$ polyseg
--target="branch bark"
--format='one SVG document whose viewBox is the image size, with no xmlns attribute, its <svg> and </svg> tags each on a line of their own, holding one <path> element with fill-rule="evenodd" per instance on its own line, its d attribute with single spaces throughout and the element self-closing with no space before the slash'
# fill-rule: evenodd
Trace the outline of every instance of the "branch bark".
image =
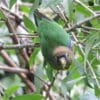
<svg viewBox="0 0 100 100">
<path fill-rule="evenodd" d="M 13 36 L 11 36 L 12 39 L 14 44 L 18 44 L 19 43 L 18 38 L 15 33 L 16 29 L 16 25 L 15 28 L 12 24 L 14 23 L 18 25 L 20 23 L 13 22 L 15 21 L 11 22 L 13 21 L 9 19 L 9 18 L 4 11 L 2 11 L 6 17 L 5 23 L 8 28 L 8 29 L 10 33 L 14 33 Z M 35 91 L 35 87 L 33 83 L 28 79 L 27 74 L 23 73 L 19 73 L 18 75 L 22 78 L 22 80 L 28 87 L 31 91 Z M 6 52 L 7 51 L 1 50 L 0 49 L 0 54 L 8 64 L 9 65 L 15 68 L 17 67 L 17 66 L 14 62 L 9 56 Z M 21 53 L 25 61 L 28 63 L 29 59 L 29 58 L 26 52 L 25 48 L 24 47 L 21 51 Z"/>
<path fill-rule="evenodd" d="M 32 82 L 28 79 L 26 74 L 24 73 L 19 73 L 18 75 L 22 78 L 23 82 L 28 86 L 31 91 L 35 91 L 35 87 Z M 14 68 L 18 67 L 17 66 L 12 60 L 7 53 L 3 50 L 2 51 L 1 49 L 0 54 L 5 60 L 8 64 Z"/>
<path fill-rule="evenodd" d="M 31 44 L 27 43 L 29 44 L 19 44 L 11 45 L 7 45 L 1 44 L 0 46 L 0 50 L 5 49 L 18 49 L 27 48 L 31 47 L 32 48 L 41 46 L 40 45 L 40 43 L 29 43 Z"/>
<path fill-rule="evenodd" d="M 11 67 L 4 65 L 0 65 L 0 70 L 3 70 L 8 72 L 17 73 L 17 74 L 22 73 L 28 74 L 30 72 L 28 70 L 17 67 Z"/>
<path fill-rule="evenodd" d="M 77 23 L 71 27 L 70 26 L 67 30 L 67 32 L 71 32 L 72 31 L 76 28 L 81 27 L 81 25 L 95 18 L 96 18 L 100 17 L 100 14 L 98 14 L 93 16 L 92 16 L 85 19 Z"/>
</svg>

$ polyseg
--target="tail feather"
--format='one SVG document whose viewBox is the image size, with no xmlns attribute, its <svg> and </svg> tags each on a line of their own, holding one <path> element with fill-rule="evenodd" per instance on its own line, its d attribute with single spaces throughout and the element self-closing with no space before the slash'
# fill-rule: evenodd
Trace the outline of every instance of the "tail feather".
<svg viewBox="0 0 100 100">
<path fill-rule="evenodd" d="M 43 20 L 41 19 L 46 19 L 50 20 L 47 16 L 42 13 L 37 9 L 34 11 L 34 16 L 36 23 L 37 27 L 38 25 L 38 21 Z"/>
</svg>

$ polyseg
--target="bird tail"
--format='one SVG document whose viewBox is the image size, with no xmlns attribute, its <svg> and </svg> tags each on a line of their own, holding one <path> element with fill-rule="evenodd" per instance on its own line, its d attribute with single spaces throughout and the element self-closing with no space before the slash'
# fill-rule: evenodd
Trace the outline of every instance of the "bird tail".
<svg viewBox="0 0 100 100">
<path fill-rule="evenodd" d="M 38 27 L 38 22 L 43 19 L 47 19 L 50 20 L 47 16 L 42 13 L 37 9 L 34 11 L 34 16 L 36 24 Z"/>
</svg>

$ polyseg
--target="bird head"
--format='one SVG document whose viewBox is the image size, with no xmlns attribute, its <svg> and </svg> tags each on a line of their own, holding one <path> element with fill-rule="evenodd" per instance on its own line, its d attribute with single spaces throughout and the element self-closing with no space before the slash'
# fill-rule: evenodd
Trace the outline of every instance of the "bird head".
<svg viewBox="0 0 100 100">
<path fill-rule="evenodd" d="M 59 67 L 59 69 L 68 69 L 72 62 L 73 58 L 73 51 L 69 48 L 64 46 L 60 46 L 56 48 L 55 47 L 53 54 L 57 63 Z"/>
</svg>

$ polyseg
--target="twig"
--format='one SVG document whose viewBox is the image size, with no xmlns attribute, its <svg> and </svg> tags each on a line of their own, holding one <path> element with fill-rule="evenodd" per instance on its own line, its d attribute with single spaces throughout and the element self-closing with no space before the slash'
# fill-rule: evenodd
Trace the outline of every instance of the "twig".
<svg viewBox="0 0 100 100">
<path fill-rule="evenodd" d="M 8 66 L 4 64 L 1 64 L 0 66 L 0 70 L 3 70 L 8 72 L 17 73 L 18 74 L 23 73 L 27 74 L 30 73 L 34 74 L 35 77 L 37 78 L 46 85 L 48 86 L 48 83 L 47 83 L 38 76 L 35 74 L 34 73 L 33 71 L 29 71 L 29 70 L 18 67 L 14 67 Z"/>
<path fill-rule="evenodd" d="M 12 20 L 8 17 L 9 16 L 5 14 L 7 13 L 3 10 L 2 11 L 4 14 L 6 18 L 6 19 L 5 23 L 9 31 L 9 33 L 13 33 L 15 34 L 11 37 L 12 39 L 14 44 L 18 44 L 19 43 L 18 38 L 15 33 L 16 33 L 16 28 L 19 24 L 18 20 L 17 22 L 16 20 L 18 19 L 14 20 Z M 22 78 L 22 80 L 28 87 L 31 91 L 35 91 L 35 87 L 33 83 L 28 79 L 27 74 L 23 73 L 19 73 L 18 75 Z M 14 62 L 9 56 L 6 52 L 7 51 L 1 50 L 0 49 L 0 54 L 4 59 L 7 63 L 13 67 L 17 67 L 17 66 Z M 24 58 L 18 61 L 21 63 L 22 60 L 24 59 L 26 62 L 27 64 L 29 60 L 29 58 L 25 48 L 24 47 L 21 51 L 21 54 L 19 56 L 22 54 L 22 58 Z M 12 25 L 12 21 L 15 22 L 16 26 L 14 26 Z"/>
<path fill-rule="evenodd" d="M 11 12 L 3 7 L 0 7 L 0 9 L 4 11 L 4 12 L 10 16 L 7 17 L 14 21 L 19 25 L 19 23 L 21 27 L 27 31 L 28 31 L 27 28 L 26 29 L 22 23 L 21 25 L 22 18 L 21 17 L 23 16 L 20 17 L 16 14 L 12 12 Z"/>
<path fill-rule="evenodd" d="M 84 8 L 90 12 L 94 15 L 95 15 L 97 14 L 93 11 L 87 6 L 79 0 L 75 0 L 75 2 L 79 4 L 84 7 Z"/>
<path fill-rule="evenodd" d="M 52 80 L 51 84 L 49 86 L 48 91 L 50 91 L 51 87 L 52 87 L 57 76 L 59 72 L 58 70 Z"/>
<path fill-rule="evenodd" d="M 28 44 L 19 44 L 11 45 L 7 45 L 1 44 L 0 46 L 0 50 L 5 49 L 19 49 L 31 47 L 39 47 L 40 45 L 40 43 L 28 43 L 30 44 L 26 43 Z"/>
<path fill-rule="evenodd" d="M 87 31 L 89 30 L 83 29 L 80 31 L 85 34 L 91 34 L 91 32 Z"/>
<path fill-rule="evenodd" d="M 23 82 L 25 82 L 25 83 L 29 88 L 31 91 L 35 91 L 35 87 L 32 82 L 28 79 L 25 73 L 21 73 L 17 74 L 22 78 Z M 3 50 L 2 51 L 1 49 L 0 54 L 10 66 L 16 68 L 17 66 L 12 60 L 7 53 Z"/>
<path fill-rule="evenodd" d="M 15 19 L 13 20 L 11 20 L 10 16 L 9 18 L 10 12 L 8 12 L 8 15 L 5 10 L 2 10 L 2 11 L 6 17 L 6 19 L 5 23 L 9 31 L 9 33 L 13 33 L 13 36 L 11 36 L 12 39 L 14 44 L 19 44 L 17 43 L 21 44 L 20 43 L 18 36 L 16 34 L 16 29 L 17 27 L 20 23 L 19 17 L 13 16 Z M 29 58 L 27 52 L 25 48 L 24 48 L 20 51 L 15 51 L 19 54 L 17 55 L 19 60 L 20 64 L 22 63 L 22 60 L 26 62 L 27 64 L 29 60 Z M 22 42 L 25 43 L 26 43 L 26 41 Z M 20 56 L 19 53 L 19 52 L 21 52 Z M 20 60 L 20 58 L 21 58 L 21 59 Z"/>
<path fill-rule="evenodd" d="M 95 80 L 98 87 L 99 88 L 100 88 L 99 81 L 97 79 L 93 69 L 89 61 L 88 62 L 88 58 L 86 61 L 89 67 L 89 69 L 90 69 L 93 76 Z M 85 55 L 85 54 L 80 44 L 77 44 L 81 51 L 83 55 L 84 57 Z M 78 41 L 78 40 L 74 34 L 73 32 L 72 35 L 74 38 L 77 43 Z"/>
<path fill-rule="evenodd" d="M 15 34 L 19 37 L 17 38 L 35 38 L 40 37 L 36 34 L 17 34 L 17 33 Z M 0 37 L 9 37 L 15 35 L 13 33 L 9 33 L 11 34 L 1 35 Z"/>
<path fill-rule="evenodd" d="M 62 20 L 63 18 L 65 22 L 68 23 L 68 21 L 65 16 L 63 12 L 60 8 L 58 5 L 57 7 L 60 12 L 61 13 L 58 13 L 60 17 L 61 15 Z"/>
<path fill-rule="evenodd" d="M 82 25 L 81 27 L 85 29 L 97 31 L 100 31 L 100 28 L 90 27 Z"/>
<path fill-rule="evenodd" d="M 57 76 L 59 72 L 58 70 L 57 72 L 53 78 L 51 83 L 48 87 L 47 93 L 45 99 L 46 100 L 50 91 L 50 90 L 54 83 Z"/>
<path fill-rule="evenodd" d="M 5 23 L 10 33 L 14 33 L 13 34 L 11 37 L 14 43 L 17 44 L 19 43 L 19 41 L 18 37 L 15 33 L 15 29 L 12 24 L 10 19 L 7 19 Z M 5 14 L 5 16 L 6 16 L 6 15 Z"/>
<path fill-rule="evenodd" d="M 75 28 L 80 25 L 90 20 L 92 20 L 93 18 L 96 18 L 100 16 L 100 14 L 97 15 L 95 15 L 89 18 L 88 18 L 76 24 L 76 25 L 73 26 L 72 28 L 70 24 L 68 25 L 69 29 L 71 29 L 71 30 Z M 93 68 L 88 60 L 88 59 L 86 61 L 88 65 L 90 70 L 95 80 L 95 81 L 99 89 L 100 89 L 99 81 L 97 79 L 94 71 Z M 85 56 L 84 50 L 82 49 L 81 44 L 77 44 L 84 57 Z M 71 33 L 74 39 L 76 42 L 80 42 L 78 40 L 72 31 Z M 71 27 L 71 28 L 70 27 Z"/>
<path fill-rule="evenodd" d="M 17 74 L 22 73 L 26 73 L 26 74 L 30 72 L 28 70 L 17 67 L 10 67 L 6 65 L 0 65 L 0 70 L 3 70 L 8 72 L 17 73 Z"/>
<path fill-rule="evenodd" d="M 51 100 L 55 100 L 52 94 L 49 92 L 48 91 L 48 87 L 49 86 L 43 85 L 42 90 L 43 90 L 47 93 L 48 92 L 48 96 L 49 99 Z M 45 99 L 46 99 L 46 98 L 45 97 Z"/>
<path fill-rule="evenodd" d="M 50 85 L 42 79 L 40 79 L 42 78 L 33 73 L 36 78 L 37 78 L 43 83 L 48 86 Z"/>
<path fill-rule="evenodd" d="M 80 27 L 81 25 L 95 18 L 96 18 L 100 17 L 100 14 L 98 14 L 93 16 L 92 16 L 85 19 L 77 23 L 71 27 L 70 26 L 67 30 L 67 32 L 69 32 L 75 29 L 76 28 Z"/>
<path fill-rule="evenodd" d="M 14 13 L 3 7 L 0 7 L 1 10 L 5 12 L 8 16 L 5 16 L 12 19 L 18 22 L 19 23 L 23 20 L 15 13 Z"/>
</svg>

